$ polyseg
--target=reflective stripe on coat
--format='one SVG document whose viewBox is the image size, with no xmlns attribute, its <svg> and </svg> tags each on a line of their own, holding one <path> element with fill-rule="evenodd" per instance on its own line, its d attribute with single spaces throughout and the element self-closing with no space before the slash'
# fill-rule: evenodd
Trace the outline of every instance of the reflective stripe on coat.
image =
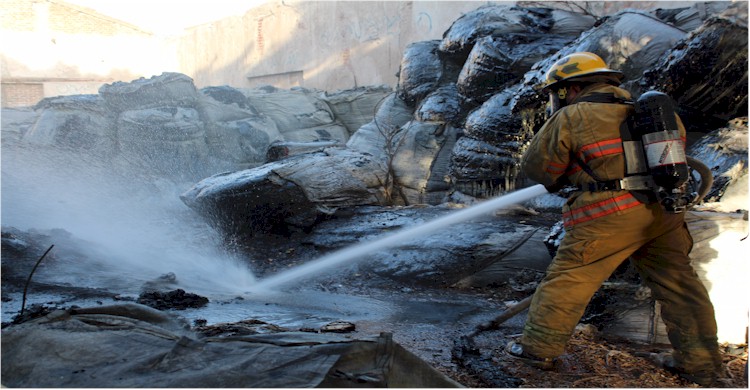
<svg viewBox="0 0 750 390">
<path fill-rule="evenodd" d="M 586 164 L 600 180 L 606 181 L 624 178 L 625 162 L 620 131 L 620 125 L 633 110 L 631 105 L 574 101 L 553 114 L 533 138 L 521 161 L 521 168 L 529 178 L 546 186 L 551 186 L 565 175 L 571 184 L 585 186 L 589 183 L 593 183 L 597 180 L 583 169 L 578 160 Z M 566 228 L 570 228 L 578 224 L 590 223 L 598 218 L 615 213 L 625 213 L 641 203 L 629 191 L 612 191 L 590 192 L 586 191 L 574 192 L 563 207 L 563 217 Z M 576 100 L 592 94 L 612 94 L 618 98 L 631 99 L 631 95 L 626 90 L 606 84 L 594 84 L 583 89 Z M 677 121 L 680 133 L 684 138 L 686 130 L 678 116 Z"/>
</svg>

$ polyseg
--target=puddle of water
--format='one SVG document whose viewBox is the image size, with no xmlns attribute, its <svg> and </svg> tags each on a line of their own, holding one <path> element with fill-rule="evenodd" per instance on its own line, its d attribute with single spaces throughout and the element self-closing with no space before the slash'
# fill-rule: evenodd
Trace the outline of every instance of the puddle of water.
<svg viewBox="0 0 750 390">
<path fill-rule="evenodd" d="M 210 298 L 209 304 L 201 308 L 166 311 L 191 321 L 198 319 L 206 320 L 210 324 L 233 322 L 250 319 L 255 319 L 291 329 L 304 328 L 316 328 L 337 320 L 354 322 L 363 321 L 380 321 L 392 315 L 396 308 L 394 304 L 372 298 L 315 291 L 300 291 L 293 293 L 279 293 L 229 298 Z M 110 298 L 85 298 L 71 297 L 64 294 L 42 294 L 28 294 L 26 305 L 27 310 L 34 304 L 67 308 L 75 305 L 81 307 L 94 307 L 104 305 L 122 304 L 127 301 Z M 2 320 L 8 322 L 20 312 L 23 298 L 21 293 L 3 294 L 8 301 L 2 303 Z M 138 297 L 136 295 L 124 296 L 132 302 Z"/>
</svg>

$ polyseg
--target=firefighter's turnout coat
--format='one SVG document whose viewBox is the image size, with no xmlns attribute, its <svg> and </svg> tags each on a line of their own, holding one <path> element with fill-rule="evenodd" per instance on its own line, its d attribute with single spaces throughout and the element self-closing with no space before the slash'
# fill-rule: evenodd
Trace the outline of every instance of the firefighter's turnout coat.
<svg viewBox="0 0 750 390">
<path fill-rule="evenodd" d="M 692 247 L 692 238 L 684 221 L 684 214 L 667 213 L 654 198 L 623 190 L 573 192 L 562 209 L 566 233 L 555 257 L 533 298 L 521 342 L 525 351 L 542 358 L 553 358 L 562 354 L 568 340 L 592 296 L 622 262 L 630 258 L 654 297 L 662 303 L 662 314 L 670 340 L 676 352 L 677 363 L 691 372 L 713 372 L 721 363 L 717 342 L 714 311 L 706 289 L 691 266 L 688 255 Z M 550 188 L 564 179 L 579 187 L 596 181 L 591 172 L 600 180 L 622 179 L 625 169 L 620 126 L 633 109 L 632 105 L 589 102 L 587 96 L 608 94 L 629 100 L 631 94 L 620 88 L 602 83 L 585 87 L 572 103 L 555 112 L 536 135 L 522 158 L 521 167 L 526 176 Z M 678 118 L 679 131 L 685 137 L 685 128 Z"/>
</svg>

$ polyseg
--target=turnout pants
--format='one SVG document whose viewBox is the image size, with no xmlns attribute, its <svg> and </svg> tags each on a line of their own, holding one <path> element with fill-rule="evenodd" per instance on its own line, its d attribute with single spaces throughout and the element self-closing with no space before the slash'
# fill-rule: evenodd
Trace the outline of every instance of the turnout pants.
<svg viewBox="0 0 750 390">
<path fill-rule="evenodd" d="M 525 351 L 542 358 L 553 358 L 562 354 L 569 338 L 593 295 L 622 262 L 630 257 L 646 286 L 651 288 L 653 297 L 661 303 L 661 313 L 673 348 L 677 368 L 689 373 L 715 373 L 720 369 L 722 360 L 718 350 L 717 329 L 713 306 L 706 290 L 690 263 L 689 253 L 694 243 L 684 221 L 684 214 L 666 213 L 658 203 L 638 206 L 622 214 L 614 214 L 600 218 L 590 224 L 575 226 L 567 231 L 555 257 L 547 270 L 547 274 L 533 296 L 521 342 Z"/>
</svg>

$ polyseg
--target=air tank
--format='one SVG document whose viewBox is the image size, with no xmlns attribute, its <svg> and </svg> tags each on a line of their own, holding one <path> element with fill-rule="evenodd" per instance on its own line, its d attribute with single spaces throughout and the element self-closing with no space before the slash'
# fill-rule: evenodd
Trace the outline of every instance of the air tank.
<svg viewBox="0 0 750 390">
<path fill-rule="evenodd" d="M 656 185 L 662 187 L 665 191 L 669 192 L 683 185 L 689 179 L 689 170 L 685 153 L 685 143 L 679 131 L 674 105 L 670 97 L 662 92 L 654 91 L 648 91 L 639 97 L 635 105 L 635 133 L 641 137 L 645 154 L 650 172 Z"/>
</svg>

